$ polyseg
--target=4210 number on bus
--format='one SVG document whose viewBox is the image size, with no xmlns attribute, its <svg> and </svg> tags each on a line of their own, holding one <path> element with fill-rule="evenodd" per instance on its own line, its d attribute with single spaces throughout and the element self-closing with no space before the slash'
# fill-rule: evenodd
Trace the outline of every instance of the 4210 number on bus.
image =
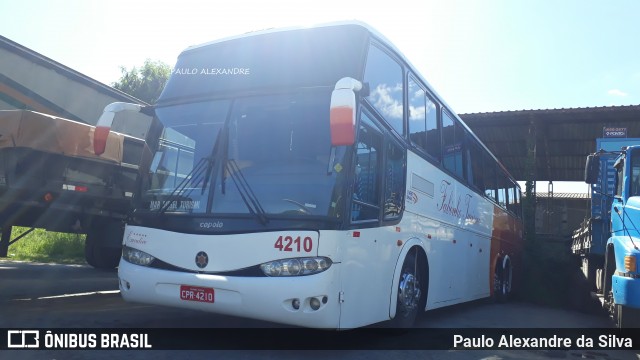
<svg viewBox="0 0 640 360">
<path fill-rule="evenodd" d="M 295 237 L 289 236 L 279 236 L 273 247 L 281 251 L 292 252 L 294 251 L 299 252 L 303 251 L 308 253 L 312 251 L 313 247 L 313 242 L 312 238 L 308 236 L 303 238 L 300 236 Z"/>
</svg>

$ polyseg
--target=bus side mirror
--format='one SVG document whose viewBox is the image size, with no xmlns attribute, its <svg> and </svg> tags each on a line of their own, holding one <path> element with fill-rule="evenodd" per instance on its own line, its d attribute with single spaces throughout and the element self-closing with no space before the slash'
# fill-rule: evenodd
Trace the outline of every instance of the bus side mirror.
<svg viewBox="0 0 640 360">
<path fill-rule="evenodd" d="M 330 111 L 330 119 L 331 141 L 331 146 L 351 145 L 355 143 L 356 98 L 354 93 L 363 89 L 363 84 L 352 78 L 346 77 L 339 80 L 336 84 L 331 96 Z"/>
<path fill-rule="evenodd" d="M 142 112 L 143 107 L 142 105 L 120 102 L 115 102 L 106 106 L 95 127 L 93 141 L 94 152 L 96 155 L 100 155 L 104 153 L 106 149 L 106 145 L 115 114 L 124 111 Z"/>
<path fill-rule="evenodd" d="M 595 184 L 598 180 L 599 171 L 600 165 L 600 159 L 596 154 L 592 154 L 587 156 L 585 167 L 584 182 L 590 184 Z"/>
</svg>

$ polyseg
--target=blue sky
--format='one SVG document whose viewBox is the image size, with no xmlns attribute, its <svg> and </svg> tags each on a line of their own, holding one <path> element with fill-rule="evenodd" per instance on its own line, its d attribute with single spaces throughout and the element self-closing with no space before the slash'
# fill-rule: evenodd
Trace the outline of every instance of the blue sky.
<svg viewBox="0 0 640 360">
<path fill-rule="evenodd" d="M 230 1 L 100 0 L 7 0 L 0 3 L 0 34 L 99 81 L 108 84 L 118 80 L 121 66 L 128 68 L 144 64 L 145 59 L 160 60 L 172 66 L 180 52 L 189 46 L 251 31 L 276 27 L 303 26 L 326 22 L 355 19 L 369 23 L 393 42 L 418 69 L 454 110 L 459 113 L 640 104 L 640 1 L 632 0 L 601 1 L 587 0 L 397 0 L 390 2 L 331 0 L 236 0 Z M 555 192 L 586 191 L 586 187 L 571 183 L 556 183 Z M 547 189 L 545 183 L 539 185 L 539 189 Z"/>
<path fill-rule="evenodd" d="M 308 25 L 336 20 L 357 19 L 368 23 L 385 35 L 398 47 L 458 113 L 640 104 L 640 1 L 539 0 L 433 1 L 397 0 L 383 6 L 383 2 L 334 0 L 312 1 L 158 1 L 22 0 L 0 3 L 0 34 L 97 80 L 109 84 L 119 79 L 121 65 L 129 68 L 140 65 L 148 58 L 173 65 L 179 53 L 188 46 L 250 31 L 273 27 Z"/>
</svg>

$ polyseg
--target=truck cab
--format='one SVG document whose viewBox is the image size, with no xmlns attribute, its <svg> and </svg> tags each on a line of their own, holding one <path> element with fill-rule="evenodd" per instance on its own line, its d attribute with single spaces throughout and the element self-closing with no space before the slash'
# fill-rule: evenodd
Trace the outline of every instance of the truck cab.
<svg viewBox="0 0 640 360">
<path fill-rule="evenodd" d="M 604 306 L 609 310 L 619 327 L 640 327 L 640 273 L 636 263 L 640 253 L 640 183 L 640 145 L 630 145 L 621 148 L 613 163 L 613 193 L 601 194 L 611 199 L 610 210 L 607 214 L 610 230 L 610 234 L 606 243 L 604 262 L 604 267 L 596 276 L 601 286 Z M 600 169 L 601 164 L 600 157 L 605 151 L 601 151 L 588 157 L 585 173 L 585 181 L 593 185 L 601 179 L 608 169 Z"/>
</svg>

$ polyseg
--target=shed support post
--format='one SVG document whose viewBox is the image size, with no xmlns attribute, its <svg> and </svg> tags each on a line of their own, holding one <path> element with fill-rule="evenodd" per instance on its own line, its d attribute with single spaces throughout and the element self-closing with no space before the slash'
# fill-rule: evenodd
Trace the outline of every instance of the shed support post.
<svg viewBox="0 0 640 360">
<path fill-rule="evenodd" d="M 1 228 L 0 245 L 0 257 L 7 257 L 8 255 L 8 249 L 10 244 L 11 238 L 12 226 L 5 226 Z"/>
<path fill-rule="evenodd" d="M 526 200 L 523 204 L 523 213 L 525 221 L 525 236 L 528 241 L 535 241 L 536 226 L 535 222 L 536 214 L 536 206 L 537 202 L 536 195 L 536 126 L 533 120 L 530 123 L 527 138 L 527 157 L 525 161 L 526 187 Z"/>
</svg>

